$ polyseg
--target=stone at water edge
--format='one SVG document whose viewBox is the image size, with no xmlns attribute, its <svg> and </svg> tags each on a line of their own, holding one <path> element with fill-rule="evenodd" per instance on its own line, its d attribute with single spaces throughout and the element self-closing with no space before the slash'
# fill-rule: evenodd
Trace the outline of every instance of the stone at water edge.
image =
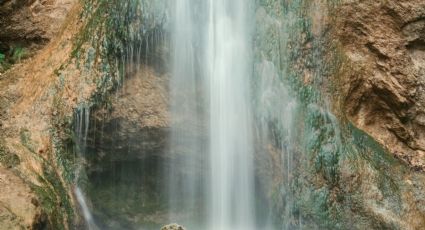
<svg viewBox="0 0 425 230">
<path fill-rule="evenodd" d="M 169 224 L 171 225 L 167 225 L 161 228 L 161 230 L 186 230 L 185 228 L 177 224 Z"/>
</svg>

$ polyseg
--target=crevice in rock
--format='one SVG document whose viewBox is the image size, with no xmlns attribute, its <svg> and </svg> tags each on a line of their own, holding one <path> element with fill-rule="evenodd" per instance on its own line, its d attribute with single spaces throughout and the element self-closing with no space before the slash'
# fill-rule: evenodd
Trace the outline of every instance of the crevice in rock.
<svg viewBox="0 0 425 230">
<path fill-rule="evenodd" d="M 370 42 L 367 42 L 365 46 L 373 53 L 379 58 L 384 60 L 389 59 L 388 55 L 387 55 L 382 52 L 381 51 L 374 43 Z"/>
</svg>

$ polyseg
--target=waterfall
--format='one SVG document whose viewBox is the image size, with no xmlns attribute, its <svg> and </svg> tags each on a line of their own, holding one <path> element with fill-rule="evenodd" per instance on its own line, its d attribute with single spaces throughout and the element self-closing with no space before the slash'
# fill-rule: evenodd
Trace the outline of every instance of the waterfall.
<svg viewBox="0 0 425 230">
<path fill-rule="evenodd" d="M 86 199 L 84 195 L 79 187 L 76 187 L 75 192 L 76 197 L 79 204 L 82 210 L 83 216 L 86 222 L 87 228 L 90 230 L 97 230 L 98 228 L 95 223 L 93 217 L 89 208 L 87 204 Z"/>
<path fill-rule="evenodd" d="M 253 136 L 250 85 L 252 68 L 250 47 L 251 43 L 250 16 L 251 4 L 245 0 L 223 1 L 210 0 L 199 2 L 187 0 L 176 0 L 174 4 L 173 37 L 173 74 L 170 85 L 171 95 L 171 112 L 173 119 L 170 150 L 172 157 L 169 175 L 171 209 L 196 210 L 193 196 L 204 196 L 206 208 L 204 210 L 206 219 L 204 224 L 215 230 L 224 229 L 255 229 L 254 198 Z M 203 166 L 198 173 L 178 174 L 179 169 L 199 170 L 196 164 Z M 202 143 L 202 136 L 207 140 Z"/>
<path fill-rule="evenodd" d="M 168 192 L 170 193 L 171 219 L 175 219 L 172 213 L 184 210 L 187 212 L 195 211 L 194 197 L 200 197 L 199 182 L 200 178 L 198 174 L 194 172 L 199 164 L 199 155 L 203 153 L 203 147 L 201 139 L 201 113 L 198 109 L 198 104 L 202 103 L 198 97 L 199 81 L 196 74 L 196 65 L 195 34 L 196 30 L 190 0 L 179 0 L 174 3 L 173 7 L 175 10 L 174 14 L 173 41 L 173 49 L 174 49 L 172 77 L 170 81 L 170 85 L 172 124 L 170 143 L 170 153 L 173 157 L 170 163 L 170 167 L 168 185 Z"/>
<path fill-rule="evenodd" d="M 208 39 L 206 45 L 207 54 L 206 64 L 210 95 L 210 153 L 211 179 L 209 200 L 211 229 L 253 229 L 253 177 L 253 150 L 252 123 L 250 103 L 250 61 L 249 31 L 247 30 L 249 3 L 241 0 L 231 1 L 211 1 L 207 4 L 209 8 L 208 31 Z"/>
<path fill-rule="evenodd" d="M 90 105 L 82 105 L 77 110 L 75 117 L 75 128 L 77 147 L 77 154 L 79 158 L 80 162 L 76 170 L 75 187 L 74 192 L 77 201 L 80 206 L 85 222 L 87 229 L 92 230 L 97 230 L 98 228 L 95 222 L 87 202 L 86 196 L 81 189 L 78 182 L 82 173 L 84 172 L 84 162 L 86 155 L 88 134 L 90 125 Z"/>
<path fill-rule="evenodd" d="M 91 61 L 101 60 L 102 68 L 108 72 L 102 82 L 95 81 L 99 94 L 93 94 L 93 107 L 84 106 L 77 108 L 74 124 L 79 157 L 74 193 L 87 229 L 158 229 L 171 223 L 180 224 L 188 229 L 208 230 L 303 229 L 363 228 L 377 224 L 365 217 L 376 216 L 376 210 L 399 214 L 405 202 L 400 195 L 400 188 L 412 188 L 392 178 L 411 178 L 413 174 L 399 174 L 400 166 L 370 137 L 353 126 L 345 117 L 340 103 L 344 92 L 340 91 L 342 71 L 347 70 L 344 56 L 338 43 L 334 44 L 332 31 L 333 15 L 327 15 L 327 9 L 339 1 L 217 0 L 132 0 L 102 4 L 109 20 L 101 25 L 112 26 L 101 46 L 87 49 L 87 69 L 92 67 Z M 382 201 L 369 204 L 369 198 L 360 193 L 368 188 L 382 195 Z M 102 94 L 115 89 L 117 93 L 114 98 Z M 117 62 L 113 65 L 106 64 L 115 57 Z M 376 226 L 388 226 L 385 219 Z M 104 47 L 113 53 L 104 56 Z M 361 187 L 362 191 L 352 190 L 353 186 Z M 169 82 L 168 92 L 163 86 Z M 164 109 L 168 102 L 171 110 Z"/>
</svg>

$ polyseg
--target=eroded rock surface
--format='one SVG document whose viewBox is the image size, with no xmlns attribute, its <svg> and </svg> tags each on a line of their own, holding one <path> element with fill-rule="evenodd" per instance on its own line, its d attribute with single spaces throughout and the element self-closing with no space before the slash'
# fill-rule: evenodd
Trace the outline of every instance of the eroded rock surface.
<svg viewBox="0 0 425 230">
<path fill-rule="evenodd" d="M 421 0 L 396 0 L 392 1 L 347 1 L 339 7 L 337 19 L 338 37 L 342 44 L 342 48 L 352 65 L 352 71 L 347 71 L 343 81 L 345 93 L 345 109 L 350 119 L 359 127 L 367 132 L 390 150 L 392 154 L 403 160 L 416 169 L 425 170 L 425 13 L 425 2 Z"/>
<path fill-rule="evenodd" d="M 4 168 L 0 164 L 0 229 L 42 229 L 46 226 L 47 218 L 45 214 L 41 210 L 39 202 L 28 185 L 20 178 Z"/>
<path fill-rule="evenodd" d="M 17 45 L 31 48 L 38 48 L 44 45 L 56 36 L 60 30 L 62 25 L 66 18 L 68 12 L 76 1 L 74 0 L 6 0 L 0 2 L 0 51 L 8 51 L 12 46 Z"/>
</svg>

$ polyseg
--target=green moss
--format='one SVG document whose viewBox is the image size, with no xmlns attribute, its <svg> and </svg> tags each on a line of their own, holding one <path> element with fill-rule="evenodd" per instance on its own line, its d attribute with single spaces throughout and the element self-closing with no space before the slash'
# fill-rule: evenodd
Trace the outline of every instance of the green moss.
<svg viewBox="0 0 425 230">
<path fill-rule="evenodd" d="M 4 63 L 5 59 L 6 56 L 4 56 L 6 55 L 0 52 L 0 65 L 2 65 Z"/>
<path fill-rule="evenodd" d="M 70 198 L 65 187 L 62 183 L 60 177 L 51 166 L 48 166 L 46 162 L 43 165 L 43 175 L 38 177 L 38 179 L 42 186 L 32 184 L 32 189 L 37 195 L 40 200 L 43 209 L 48 216 L 51 229 L 57 229 L 59 230 L 66 229 L 73 224 L 73 220 L 74 212 L 73 208 L 70 202 Z"/>
<path fill-rule="evenodd" d="M 24 59 L 29 57 L 30 56 L 30 52 L 24 47 L 18 44 L 11 47 L 9 51 L 5 53 L 0 53 L 0 71 L 4 71 L 8 69 L 14 64 L 21 62 Z"/>
<path fill-rule="evenodd" d="M 72 119 L 65 116 L 61 114 L 55 117 L 52 122 L 53 126 L 50 131 L 50 134 L 52 138 L 53 146 L 53 151 L 55 155 L 56 163 L 57 167 L 60 169 L 62 176 L 67 183 L 72 184 L 75 178 L 76 159 L 75 155 L 73 138 L 74 134 L 72 130 Z M 62 109 L 61 105 L 56 104 L 55 108 L 59 110 Z M 57 103 L 61 100 L 53 100 Z"/>
<path fill-rule="evenodd" d="M 20 159 L 17 155 L 10 152 L 7 149 L 4 145 L 4 144 L 0 142 L 0 162 L 4 167 L 11 168 L 15 167 L 20 164 Z"/>
<path fill-rule="evenodd" d="M 15 46 L 17 47 L 12 48 L 10 52 L 11 56 L 10 59 L 12 63 L 17 63 L 21 62 L 22 59 L 27 57 L 28 55 L 29 57 L 29 53 L 26 48 L 18 46 Z"/>
<path fill-rule="evenodd" d="M 376 185 L 381 192 L 385 199 L 389 201 L 391 208 L 397 212 L 400 212 L 402 207 L 401 194 L 400 187 L 404 185 L 399 183 L 403 181 L 402 177 L 408 170 L 405 165 L 397 159 L 392 156 L 392 155 L 370 136 L 350 123 L 349 127 L 356 150 L 357 149 L 358 157 L 365 161 L 373 170 L 376 176 Z"/>
<path fill-rule="evenodd" d="M 59 85 L 57 85 L 56 92 L 53 98 L 53 108 L 56 114 L 52 118 L 51 123 L 50 134 L 52 142 L 52 154 L 49 158 L 49 163 L 43 162 L 43 174 L 38 178 L 43 186 L 33 186 L 34 190 L 40 198 L 44 209 L 49 218 L 49 222 L 53 229 L 67 229 L 72 228 L 75 216 L 74 207 L 72 203 L 72 187 L 75 177 L 75 157 L 73 147 L 71 126 L 72 118 L 68 117 L 65 111 L 67 106 L 65 101 L 60 97 L 60 91 L 64 89 L 63 76 L 62 72 L 68 64 L 64 63 L 57 71 L 60 77 Z M 26 136 L 26 132 L 22 132 L 21 139 L 26 140 Z"/>
<path fill-rule="evenodd" d="M 29 130 L 27 129 L 21 129 L 20 132 L 20 138 L 22 145 L 26 147 L 27 149 L 33 153 L 35 153 L 36 152 L 34 148 L 33 143 L 31 143 L 31 134 Z"/>
</svg>

